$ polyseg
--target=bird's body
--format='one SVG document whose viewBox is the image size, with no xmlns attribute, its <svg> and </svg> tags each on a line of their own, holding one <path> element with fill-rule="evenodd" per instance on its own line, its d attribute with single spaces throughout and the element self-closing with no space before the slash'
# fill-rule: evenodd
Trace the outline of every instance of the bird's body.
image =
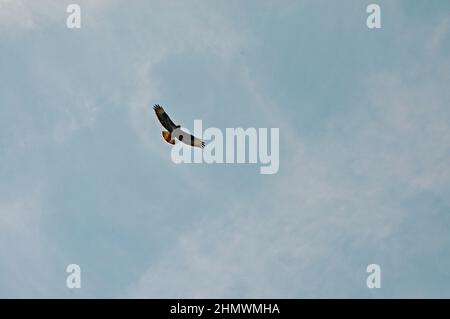
<svg viewBox="0 0 450 319">
<path fill-rule="evenodd" d="M 167 131 L 163 131 L 162 133 L 164 140 L 170 144 L 175 145 L 175 138 L 184 143 L 191 146 L 196 147 L 203 148 L 205 145 L 203 141 L 188 133 L 182 130 L 180 125 L 176 125 L 170 118 L 164 110 L 160 105 L 155 105 L 154 108 L 157 117 L 161 124 Z"/>
<path fill-rule="evenodd" d="M 199 139 L 192 135 L 184 131 L 180 128 L 177 128 L 172 131 L 171 136 L 188 145 L 190 145 L 194 147 L 198 147 L 202 148 L 204 147 L 204 143 Z"/>
</svg>

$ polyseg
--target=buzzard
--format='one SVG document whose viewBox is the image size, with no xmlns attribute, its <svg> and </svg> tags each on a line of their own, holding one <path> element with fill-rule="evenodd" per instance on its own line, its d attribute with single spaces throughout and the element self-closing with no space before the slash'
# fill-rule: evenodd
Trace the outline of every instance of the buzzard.
<svg viewBox="0 0 450 319">
<path fill-rule="evenodd" d="M 184 143 L 193 147 L 203 148 L 205 145 L 203 141 L 188 133 L 182 130 L 180 125 L 175 125 L 163 108 L 157 104 L 154 106 L 154 110 L 158 119 L 162 125 L 167 131 L 162 131 L 162 135 L 165 141 L 172 145 L 176 144 L 174 138 L 175 138 Z"/>
</svg>

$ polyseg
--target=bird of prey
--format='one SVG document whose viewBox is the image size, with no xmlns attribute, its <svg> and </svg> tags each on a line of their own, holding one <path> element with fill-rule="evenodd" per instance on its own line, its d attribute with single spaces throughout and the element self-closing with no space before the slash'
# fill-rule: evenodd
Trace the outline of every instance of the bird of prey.
<svg viewBox="0 0 450 319">
<path fill-rule="evenodd" d="M 153 108 L 155 112 L 158 119 L 162 125 L 167 131 L 162 131 L 162 135 L 165 141 L 170 144 L 174 145 L 175 143 L 174 137 L 175 138 L 184 143 L 193 147 L 203 148 L 205 145 L 203 141 L 188 133 L 182 130 L 180 125 L 174 124 L 161 105 L 156 104 Z"/>
</svg>

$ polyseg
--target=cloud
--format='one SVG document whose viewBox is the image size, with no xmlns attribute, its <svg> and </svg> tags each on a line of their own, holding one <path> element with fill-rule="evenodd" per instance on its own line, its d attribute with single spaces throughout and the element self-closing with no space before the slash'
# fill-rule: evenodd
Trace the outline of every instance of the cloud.
<svg viewBox="0 0 450 319">
<path fill-rule="evenodd" d="M 64 269 L 57 269 L 59 253 L 56 243 L 46 234 L 46 226 L 47 216 L 42 201 L 43 185 L 38 185 L 29 191 L 22 191 L 23 195 L 8 199 L 3 196 L 0 202 L 0 287 L 1 285 L 0 296 L 9 298 L 14 297 L 18 298 L 42 296 L 54 296 L 60 290 L 58 286 L 62 287 L 55 280 L 63 276 L 57 276 L 58 273 L 64 274 Z"/>
<path fill-rule="evenodd" d="M 282 162 L 283 171 L 263 185 L 256 199 L 232 199 L 224 210 L 211 212 L 192 228 L 181 234 L 177 243 L 149 267 L 137 282 L 127 289 L 128 297 L 201 298 L 260 297 L 279 298 L 306 297 L 419 296 L 449 293 L 428 283 L 414 287 L 408 282 L 423 271 L 416 261 L 432 254 L 442 255 L 450 243 L 448 238 L 440 238 L 437 246 L 430 232 L 439 227 L 441 218 L 436 209 L 429 207 L 427 226 L 412 234 L 404 230 L 410 219 L 421 219 L 424 212 L 410 204 L 420 198 L 433 198 L 450 208 L 448 197 L 450 176 L 448 160 L 450 153 L 450 111 L 448 107 L 450 96 L 446 87 L 449 81 L 449 59 L 434 52 L 436 59 L 421 64 L 421 60 L 412 61 L 407 72 L 381 69 L 366 79 L 363 91 L 357 93 L 359 100 L 348 112 L 332 119 L 323 135 L 310 141 L 291 140 L 290 150 Z M 379 294 L 369 292 L 365 287 L 365 267 L 375 261 L 389 269 L 383 292 Z M 436 36 L 431 38 L 433 48 L 441 47 L 435 40 L 445 38 L 440 25 L 435 30 Z M 434 278 L 426 277 L 437 285 L 441 284 L 440 274 Z M 428 271 L 432 273 L 436 266 L 429 263 Z"/>
<path fill-rule="evenodd" d="M 85 0 L 69 1 L 47 0 L 36 1 L 14 0 L 0 0 L 0 31 L 15 32 L 22 32 L 38 30 L 50 24 L 60 23 L 62 27 L 66 27 L 65 22 L 68 15 L 66 11 L 67 6 L 72 3 L 78 3 L 82 9 L 82 14 L 87 13 L 91 15 L 115 3 L 114 1 L 103 0 L 89 1 Z"/>
<path fill-rule="evenodd" d="M 131 124 L 137 136 L 148 151 L 165 161 L 170 160 L 170 154 L 164 144 L 159 139 L 155 139 L 155 134 L 161 135 L 157 122 L 152 126 L 148 120 L 155 117 L 151 106 L 167 99 L 162 92 L 164 87 L 171 86 L 159 78 L 158 66 L 177 57 L 188 55 L 212 56 L 225 65 L 232 64 L 234 58 L 239 55 L 240 50 L 249 44 L 246 31 L 237 27 L 229 16 L 233 11 L 217 4 L 200 1 L 187 1 L 185 2 L 163 2 L 153 3 L 149 8 L 141 3 L 139 11 L 148 12 L 147 8 L 153 13 L 148 21 L 146 29 L 140 31 L 140 41 L 146 41 L 147 45 L 136 53 L 131 67 L 134 72 L 133 83 L 133 92 L 128 102 Z M 202 190 L 205 186 L 198 182 L 198 178 L 189 172 L 180 169 L 179 174 L 185 177 L 183 179 L 191 189 Z M 180 109 L 186 105 L 179 105 Z M 179 169 L 177 165 L 174 169 Z"/>
<path fill-rule="evenodd" d="M 128 289 L 131 297 L 209 298 L 232 297 L 332 297 L 356 296 L 364 282 L 363 275 L 358 278 L 358 267 L 362 273 L 372 259 L 366 258 L 367 264 L 354 264 L 351 254 L 363 256 L 364 246 L 370 251 L 376 242 L 382 243 L 395 234 L 407 216 L 414 213 L 402 202 L 425 191 L 433 193 L 444 201 L 449 189 L 450 172 L 446 160 L 450 154 L 450 130 L 446 124 L 449 114 L 445 101 L 436 102 L 431 110 L 417 102 L 417 97 L 428 92 L 416 87 L 385 87 L 385 81 L 379 85 L 385 90 L 375 90 L 380 96 L 380 119 L 352 132 L 352 137 L 343 144 L 331 136 L 315 146 L 292 145 L 301 150 L 290 155 L 289 163 L 283 162 L 290 172 L 257 195 L 258 202 L 244 201 L 233 204 L 234 208 L 221 213 L 213 212 L 192 230 L 180 235 L 179 242 L 158 261 L 151 265 L 136 285 Z M 396 94 L 415 92 L 411 100 L 399 101 Z M 322 290 L 328 283 L 343 284 L 339 287 Z M 345 126 L 345 121 L 356 121 L 352 116 L 335 125 Z M 418 256 L 428 248 L 415 246 Z M 407 254 L 408 246 L 401 246 L 397 248 Z M 403 292 L 403 297 L 418 292 Z M 369 118 L 357 119 L 369 124 Z M 407 115 L 422 110 L 424 114 Z M 396 93 L 395 98 L 388 93 L 392 90 Z M 337 279 L 338 274 L 342 274 L 342 280 Z M 403 112 L 406 104 L 409 111 Z M 376 250 L 374 256 L 380 256 Z"/>
<path fill-rule="evenodd" d="M 56 1 L 48 1 L 34 2 L 18 0 L 19 1 L 9 0 L 0 0 L 0 26 L 5 30 L 29 30 L 37 28 L 42 21 L 53 19 L 57 14 L 58 6 Z"/>
<path fill-rule="evenodd" d="M 360 92 L 347 82 L 355 103 L 331 118 L 318 136 L 302 136 L 291 123 L 290 113 L 267 91 L 267 83 L 277 88 L 279 77 L 268 81 L 255 70 L 242 54 L 272 38 L 256 35 L 237 1 L 228 5 L 205 2 L 129 2 L 121 9 L 108 11 L 112 2 L 92 1 L 80 4 L 87 19 L 82 28 L 88 32 L 72 33 L 70 40 L 58 30 L 46 38 L 51 45 L 30 41 L 2 52 L 15 62 L 4 79 L 1 144 L 2 174 L 0 205 L 0 284 L 2 296 L 64 296 L 64 249 L 90 266 L 88 295 L 114 294 L 132 277 L 138 277 L 121 296 L 144 297 L 312 297 L 371 296 L 365 287 L 365 266 L 376 261 L 382 264 L 385 291 L 373 296 L 445 295 L 449 292 L 440 286 L 443 270 L 433 260 L 447 266 L 444 249 L 450 245 L 445 233 L 446 222 L 438 208 L 447 209 L 450 175 L 447 163 L 449 152 L 449 62 L 445 42 L 448 38 L 447 22 L 405 31 L 397 25 L 392 39 L 402 38 L 392 51 L 409 52 L 400 67 L 383 67 L 366 75 Z M 196 103 L 196 112 L 222 120 L 222 113 L 234 120 L 239 109 L 242 118 L 280 128 L 283 147 L 280 173 L 266 178 L 255 177 L 256 185 L 240 175 L 216 166 L 211 170 L 181 166 L 161 172 L 160 163 L 172 164 L 167 146 L 157 136 L 161 130 L 150 107 L 156 102 L 169 101 L 175 96 L 172 80 L 202 81 L 201 70 L 194 67 L 192 80 L 178 69 L 198 58 L 206 68 L 212 65 L 229 90 L 219 96 L 221 87 L 212 89 L 213 103 Z M 3 35 L 9 32 L 42 32 L 48 24 L 65 26 L 65 4 L 58 1 L 33 3 L 2 1 L 0 5 L 0 30 Z M 181 174 L 184 183 L 178 203 L 192 205 L 167 217 L 167 203 L 155 194 L 163 196 Z M 294 1 L 278 11 L 273 2 L 265 2 L 254 16 L 277 17 L 282 27 L 291 26 L 288 20 Z M 426 260 L 425 271 L 437 273 L 422 291 L 416 287 L 407 292 L 408 278 L 421 273 L 417 260 Z M 191 115 L 192 102 L 180 97 L 175 114 Z M 327 11 L 341 26 L 348 5 L 337 11 Z M 71 144 L 71 135 L 86 128 L 98 128 Z M 127 123 L 147 152 L 134 154 L 134 140 Z M 225 97 L 236 103 L 221 110 L 214 101 Z M 56 228 L 69 230 L 66 237 L 52 238 Z M 118 255 L 124 261 L 109 271 L 102 266 L 112 264 Z M 145 237 L 149 226 L 166 230 Z M 90 237 L 103 243 L 86 249 Z M 63 211 L 55 224 L 50 212 Z M 258 66 L 271 62 L 264 53 Z M 224 185 L 214 177 L 227 178 L 231 185 Z M 105 247 L 103 258 L 98 258 L 97 247 Z M 210 76 L 207 89 L 220 80 Z M 104 188 L 103 181 L 125 182 L 117 187 L 112 182 Z M 98 10 L 89 11 L 88 3 L 96 3 Z M 110 279 L 123 274 L 119 285 Z M 367 42 L 386 34 L 383 29 Z M 430 41 L 415 43 L 425 35 Z M 148 249 L 146 239 L 156 240 Z M 355 31 L 352 23 L 343 31 Z M 93 135 L 99 140 L 87 146 Z M 28 59 L 26 47 L 36 60 Z M 331 22 L 326 30 L 336 31 Z M 192 197 L 206 202 L 192 203 Z M 83 207 L 73 207 L 78 200 Z M 196 84 L 189 88 L 204 89 Z M 75 215 L 79 210 L 88 215 Z"/>
</svg>

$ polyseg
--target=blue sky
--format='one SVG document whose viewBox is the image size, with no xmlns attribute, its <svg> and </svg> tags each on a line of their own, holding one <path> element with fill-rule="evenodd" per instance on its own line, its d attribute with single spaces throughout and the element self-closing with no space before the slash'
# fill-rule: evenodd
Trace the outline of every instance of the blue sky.
<svg viewBox="0 0 450 319">
<path fill-rule="evenodd" d="M 442 1 L 375 1 L 382 9 L 382 30 L 369 30 L 366 26 L 366 1 L 129 1 L 0 1 L 0 297 L 88 297 L 266 297 L 270 298 L 337 297 L 450 297 L 450 124 L 450 3 Z M 259 175 L 259 165 L 231 165 L 173 164 L 170 158 L 170 146 L 161 139 L 161 127 L 151 110 L 154 103 L 162 104 L 174 120 L 191 129 L 194 119 L 203 119 L 203 127 L 280 127 L 280 171 L 274 175 Z M 82 289 L 70 290 L 66 287 L 66 266 L 72 262 L 82 266 Z M 66 29 L 66 5 L 74 2 L 82 7 L 82 29 Z M 382 268 L 382 289 L 366 288 L 366 267 L 375 262 Z"/>
</svg>

